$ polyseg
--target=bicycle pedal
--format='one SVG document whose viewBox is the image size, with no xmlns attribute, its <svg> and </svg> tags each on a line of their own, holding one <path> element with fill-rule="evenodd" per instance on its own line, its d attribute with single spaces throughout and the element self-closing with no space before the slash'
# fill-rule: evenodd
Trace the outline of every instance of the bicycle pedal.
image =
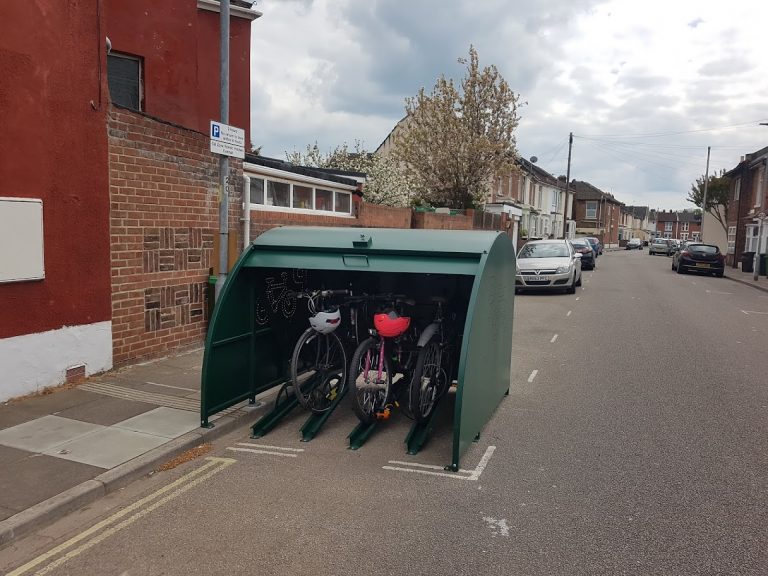
<svg viewBox="0 0 768 576">
<path fill-rule="evenodd" d="M 338 390 L 337 388 L 333 388 L 329 393 L 327 396 L 328 399 L 332 401 L 336 398 L 338 394 Z"/>
<path fill-rule="evenodd" d="M 388 406 L 383 411 L 379 412 L 377 412 L 375 416 L 377 420 L 386 420 L 390 418 L 391 412 Z"/>
</svg>

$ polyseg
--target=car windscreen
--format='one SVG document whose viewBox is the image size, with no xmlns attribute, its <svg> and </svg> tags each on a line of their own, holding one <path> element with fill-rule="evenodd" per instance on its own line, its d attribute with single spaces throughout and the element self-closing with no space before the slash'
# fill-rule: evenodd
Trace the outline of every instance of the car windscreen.
<svg viewBox="0 0 768 576">
<path fill-rule="evenodd" d="M 703 245 L 690 245 L 687 250 L 709 254 L 716 254 L 719 252 L 719 248 L 717 246 Z"/>
<path fill-rule="evenodd" d="M 569 252 L 565 244 L 526 244 L 520 251 L 517 258 L 544 258 L 565 257 L 569 257 Z"/>
</svg>

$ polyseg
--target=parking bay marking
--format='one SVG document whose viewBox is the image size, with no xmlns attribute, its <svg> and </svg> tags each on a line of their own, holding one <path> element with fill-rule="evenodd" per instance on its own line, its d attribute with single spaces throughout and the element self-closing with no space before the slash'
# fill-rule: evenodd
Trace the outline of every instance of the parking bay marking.
<svg viewBox="0 0 768 576">
<path fill-rule="evenodd" d="M 532 383 L 538 373 L 538 370 L 533 370 L 531 374 L 529 375 L 528 380 L 529 383 Z"/>
<path fill-rule="evenodd" d="M 568 317 L 573 313 L 571 312 L 573 311 L 569 310 L 566 315 Z"/>
<path fill-rule="evenodd" d="M 400 466 L 381 466 L 385 470 L 406 472 L 450 478 L 461 480 L 477 481 L 487 466 L 496 448 L 492 445 L 487 448 L 480 461 L 474 470 L 469 470 L 461 469 L 455 473 L 440 472 L 436 470 L 444 470 L 439 466 L 399 461 L 388 461 L 389 464 L 396 464 Z"/>
<path fill-rule="evenodd" d="M 717 291 L 706 290 L 705 292 L 707 293 L 723 295 L 732 295 L 732 293 Z"/>
<path fill-rule="evenodd" d="M 182 494 L 233 464 L 237 461 L 231 458 L 207 457 L 208 462 L 149 495 L 128 506 L 63 543 L 11 572 L 6 576 L 21 576 L 82 541 L 84 542 L 36 572 L 36 576 L 46 574 L 104 540 Z M 114 523 L 135 511 L 135 513 L 116 524 Z M 151 502 L 161 496 L 159 500 Z"/>
<path fill-rule="evenodd" d="M 242 448 L 234 447 L 226 447 L 227 450 L 238 452 L 246 452 L 256 454 L 264 454 L 296 458 L 300 452 L 304 452 L 304 449 L 273 446 L 249 443 L 237 443 L 237 446 L 243 446 Z"/>
<path fill-rule="evenodd" d="M 741 310 L 744 314 L 748 315 L 752 314 L 763 315 L 768 315 L 768 312 L 752 311 Z"/>
<path fill-rule="evenodd" d="M 558 334 L 554 334 L 554 335 L 551 340 L 550 342 L 553 343 L 557 340 L 558 336 Z"/>
</svg>

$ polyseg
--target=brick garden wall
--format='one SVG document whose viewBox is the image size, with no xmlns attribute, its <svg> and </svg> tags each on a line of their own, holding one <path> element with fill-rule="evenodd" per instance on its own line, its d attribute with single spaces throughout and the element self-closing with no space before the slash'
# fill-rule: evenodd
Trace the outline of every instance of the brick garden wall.
<svg viewBox="0 0 768 576">
<path fill-rule="evenodd" d="M 211 155 L 207 135 L 163 122 L 134 112 L 112 107 L 109 116 L 109 149 L 113 354 L 116 366 L 138 359 L 160 356 L 183 347 L 201 343 L 207 324 L 207 306 L 206 287 L 209 269 L 219 254 L 213 255 L 214 240 L 218 233 L 218 156 Z M 237 226 L 242 188 L 242 166 L 239 160 L 230 159 L 230 169 L 235 189 L 230 191 L 230 230 Z"/>
</svg>

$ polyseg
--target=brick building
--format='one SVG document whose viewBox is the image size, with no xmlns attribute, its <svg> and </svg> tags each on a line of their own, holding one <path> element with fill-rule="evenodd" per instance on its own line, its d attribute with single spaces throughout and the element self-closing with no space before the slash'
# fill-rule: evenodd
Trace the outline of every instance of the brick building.
<svg viewBox="0 0 768 576">
<path fill-rule="evenodd" d="M 587 182 L 573 180 L 570 187 L 574 194 L 573 211 L 573 218 L 576 223 L 576 234 L 582 236 L 593 236 L 598 238 L 604 246 L 619 246 L 619 234 L 622 220 L 621 211 L 624 204 L 614 198 L 612 194 L 606 193 Z"/>
<path fill-rule="evenodd" d="M 731 181 L 728 210 L 727 233 L 728 251 L 727 262 L 733 267 L 737 267 L 743 253 L 759 251 L 765 254 L 768 243 L 768 223 L 763 222 L 763 235 L 758 248 L 759 215 L 768 213 L 768 146 L 753 153 L 745 155 L 736 167 L 725 174 Z"/>
<path fill-rule="evenodd" d="M 0 69 L 5 70 L 0 112 L 6 132 L 16 137 L 0 139 L 0 220 L 18 222 L 15 237 L 23 254 L 40 255 L 40 265 L 30 273 L 14 270 L 26 258 L 15 258 L 7 243 L 0 253 L 0 359 L 5 375 L 0 390 L 3 399 L 111 368 L 115 365 L 200 342 L 205 328 L 205 284 L 218 225 L 218 159 L 208 151 L 208 122 L 218 118 L 218 74 L 219 4 L 212 0 L 182 0 L 168 4 L 144 0 L 106 0 L 86 7 L 76 0 L 4 3 L 0 20 Z M 250 128 L 250 27 L 257 14 L 248 3 L 234 1 L 231 12 L 230 124 Z M 236 227 L 240 214 L 235 207 L 231 221 Z M 233 174 L 241 174 L 242 166 L 234 161 Z M 25 209 L 39 206 L 39 215 Z"/>
<path fill-rule="evenodd" d="M 655 237 L 659 237 L 677 239 L 684 241 L 699 241 L 701 238 L 701 213 L 693 210 L 678 210 L 680 211 L 666 210 L 660 211 L 656 210 L 656 220 Z"/>
</svg>

